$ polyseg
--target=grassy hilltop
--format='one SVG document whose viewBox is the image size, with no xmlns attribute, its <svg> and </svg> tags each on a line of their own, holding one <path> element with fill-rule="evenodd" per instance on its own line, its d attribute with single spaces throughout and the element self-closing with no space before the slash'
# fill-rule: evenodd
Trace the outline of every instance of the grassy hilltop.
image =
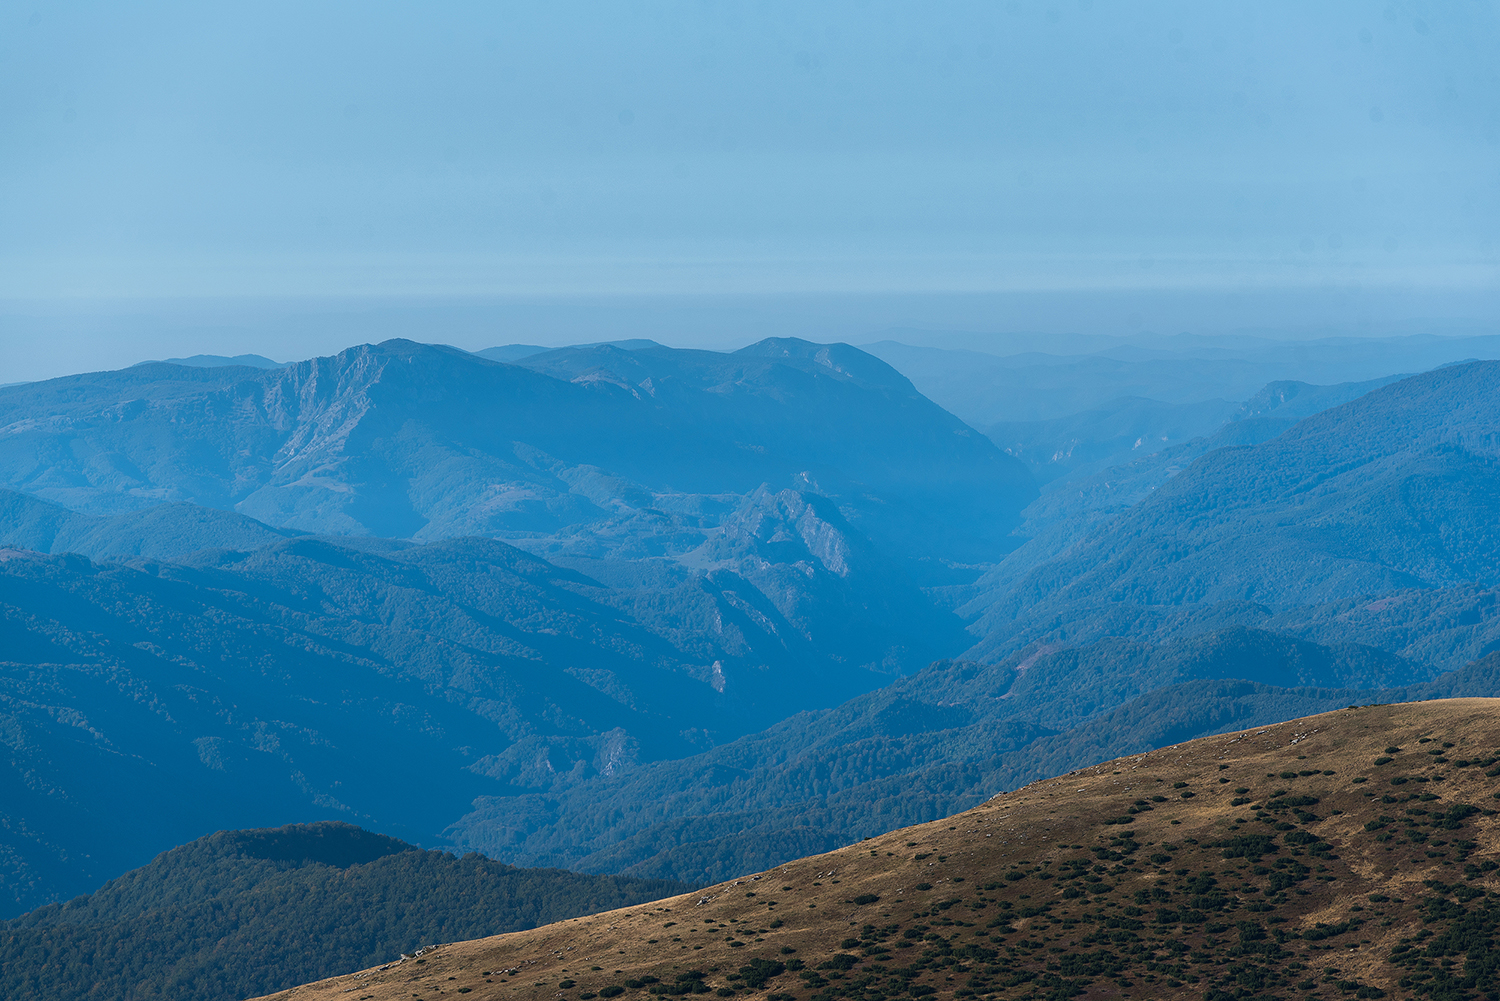
<svg viewBox="0 0 1500 1001">
<path fill-rule="evenodd" d="M 1194 741 L 1086 768 L 1009 793 L 948 819 L 895 832 L 678 897 L 490 938 L 435 946 L 414 957 L 275 995 L 287 1001 L 437 997 L 582 1000 L 706 994 L 785 1001 L 940 997 L 1027 998 L 1480 998 L 1500 989 L 1500 823 L 1500 699 L 1453 700 L 1354 708 Z"/>
</svg>

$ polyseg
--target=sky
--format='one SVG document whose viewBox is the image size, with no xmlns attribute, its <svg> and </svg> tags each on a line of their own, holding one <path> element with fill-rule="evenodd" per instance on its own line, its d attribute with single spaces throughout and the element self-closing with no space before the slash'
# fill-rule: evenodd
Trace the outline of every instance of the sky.
<svg viewBox="0 0 1500 1001">
<path fill-rule="evenodd" d="M 348 315 L 393 304 L 479 302 L 510 303 L 477 338 L 502 335 L 516 303 L 658 301 L 819 301 L 837 319 L 839 302 L 900 301 L 871 320 L 994 325 L 1010 314 L 954 304 L 1067 301 L 1077 297 L 1363 296 L 1371 313 L 1391 295 L 1406 296 L 1414 316 L 1463 300 L 1469 321 L 1491 319 L 1500 262 L 1500 14 L 1492 2 L 1202 2 L 1083 0 L 947 2 L 378 3 L 0 3 L 0 336 L 25 364 L 0 365 L 0 377 L 35 377 L 101 351 L 152 357 L 174 352 L 186 329 L 204 351 L 277 350 L 332 309 Z M 303 317 L 273 337 L 266 315 Z M 539 338 L 577 327 L 558 320 L 531 330 Z"/>
</svg>

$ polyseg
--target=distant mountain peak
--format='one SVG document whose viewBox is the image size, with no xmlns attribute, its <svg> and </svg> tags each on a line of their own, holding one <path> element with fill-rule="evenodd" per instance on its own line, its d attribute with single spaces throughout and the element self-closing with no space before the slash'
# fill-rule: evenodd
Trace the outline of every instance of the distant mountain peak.
<svg viewBox="0 0 1500 1001">
<path fill-rule="evenodd" d="M 476 356 L 489 360 L 505 363 L 513 362 L 523 358 L 543 353 L 551 349 L 542 345 L 519 344 L 507 344 L 484 349 L 473 352 Z"/>
<path fill-rule="evenodd" d="M 510 363 L 555 351 L 565 351 L 598 348 L 608 348 L 626 352 L 656 349 L 672 350 L 654 340 L 639 338 L 613 341 L 597 342 L 565 346 L 560 348 L 529 344 L 513 344 L 501 345 L 472 352 L 477 356 L 493 361 Z"/>
<path fill-rule="evenodd" d="M 789 487 L 803 472 L 828 492 L 858 530 L 883 547 L 921 545 L 928 555 L 961 545 L 963 563 L 993 557 L 1009 548 L 1005 538 L 1036 489 L 1025 469 L 921 395 L 892 367 L 846 344 L 818 344 L 794 338 L 772 338 L 735 353 L 673 349 L 642 340 L 562 349 L 501 363 L 449 346 L 395 338 L 272 369 L 149 366 L 34 384 L 0 393 L 0 425 L 22 430 L 0 441 L 0 483 L 93 516 L 135 510 L 168 500 L 238 511 L 277 528 L 316 533 L 400 538 L 549 533 L 611 517 L 558 472 L 585 466 L 656 493 L 742 495 L 763 483 Z M 61 435 L 81 436 L 68 454 L 32 476 L 26 456 L 51 451 Z M 523 457 L 534 452 L 556 457 L 558 469 L 538 469 Z M 955 518 L 942 512 L 956 502 L 967 513 Z"/>
<path fill-rule="evenodd" d="M 278 362 L 259 354 L 244 354 L 233 356 L 199 354 L 186 357 L 165 359 L 162 363 L 195 368 L 212 368 L 236 366 L 263 369 L 273 369 L 283 367 L 286 363 Z M 139 364 L 154 364 L 148 361 Z"/>
<path fill-rule="evenodd" d="M 915 388 L 905 376 L 885 362 L 871 354 L 845 343 L 820 344 L 793 337 L 771 337 L 734 352 L 732 357 L 739 358 L 753 357 L 790 363 L 805 371 L 822 371 L 835 377 L 912 395 L 918 395 Z"/>
</svg>

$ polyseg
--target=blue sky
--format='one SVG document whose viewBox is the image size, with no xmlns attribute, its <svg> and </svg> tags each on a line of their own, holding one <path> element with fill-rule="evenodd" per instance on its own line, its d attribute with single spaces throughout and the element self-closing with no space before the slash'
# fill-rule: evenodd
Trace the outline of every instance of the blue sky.
<svg viewBox="0 0 1500 1001">
<path fill-rule="evenodd" d="M 1500 35 L 1492 3 L 1194 2 L 774 3 L 5 3 L 0 13 L 0 298 L 165 296 L 969 292 L 1089 289 L 1365 286 L 1494 288 L 1500 251 Z"/>
</svg>

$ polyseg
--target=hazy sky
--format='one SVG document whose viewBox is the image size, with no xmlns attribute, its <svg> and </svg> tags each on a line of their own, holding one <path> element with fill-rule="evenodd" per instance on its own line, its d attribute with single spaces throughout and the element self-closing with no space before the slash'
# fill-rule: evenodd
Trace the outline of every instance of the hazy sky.
<svg viewBox="0 0 1500 1001">
<path fill-rule="evenodd" d="M 1353 282 L 1469 287 L 1495 284 L 1500 203 L 1500 33 L 1492 3 L 1122 2 L 461 3 L 25 3 L 0 6 L 0 296 L 392 293 L 967 290 Z"/>
<path fill-rule="evenodd" d="M 290 354 L 342 347 L 319 329 L 316 308 L 273 339 L 201 333 L 256 324 L 266 301 L 377 300 L 406 296 L 918 295 L 1099 294 L 1406 290 L 1436 302 L 1500 290 L 1500 18 L 1488 0 L 1411 3 L 1060 0 L 960 2 L 316 3 L 0 2 L 0 336 L 10 350 L 0 383 L 82 363 L 215 350 Z M 183 304 L 214 302 L 211 320 L 176 323 Z M 147 322 L 140 303 L 177 301 Z M 145 335 L 177 324 L 178 340 Z"/>
</svg>

